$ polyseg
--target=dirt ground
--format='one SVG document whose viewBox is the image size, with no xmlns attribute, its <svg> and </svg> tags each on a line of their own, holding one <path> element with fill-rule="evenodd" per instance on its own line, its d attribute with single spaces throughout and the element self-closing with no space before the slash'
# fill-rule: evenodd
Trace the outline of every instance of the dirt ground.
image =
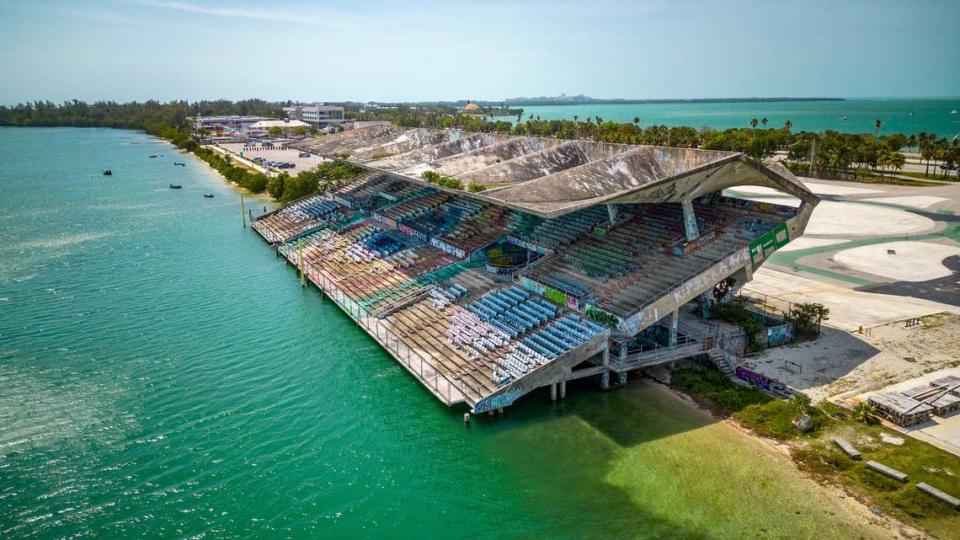
<svg viewBox="0 0 960 540">
<path fill-rule="evenodd" d="M 873 391 L 926 374 L 960 366 L 960 316 L 947 313 L 922 317 L 920 326 L 910 327 L 900 322 L 865 329 L 863 335 L 826 326 L 820 339 L 767 350 L 757 356 L 744 359 L 743 366 L 779 380 L 809 395 L 815 401 L 831 398 L 847 398 L 864 392 Z"/>
</svg>

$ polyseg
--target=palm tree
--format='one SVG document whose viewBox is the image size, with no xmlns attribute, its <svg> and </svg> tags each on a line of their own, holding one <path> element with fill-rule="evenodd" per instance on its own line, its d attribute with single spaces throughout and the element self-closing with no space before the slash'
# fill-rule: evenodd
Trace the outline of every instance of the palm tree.
<svg viewBox="0 0 960 540">
<path fill-rule="evenodd" d="M 758 120 L 756 118 L 752 118 L 750 122 L 751 127 L 755 129 L 758 124 Z"/>
<path fill-rule="evenodd" d="M 901 170 L 905 163 L 906 159 L 902 153 L 898 152 L 891 152 L 888 157 L 888 164 L 896 171 Z"/>
<path fill-rule="evenodd" d="M 573 118 L 574 122 L 577 123 L 578 121 L 578 115 L 574 115 Z"/>
<path fill-rule="evenodd" d="M 853 418 L 858 421 L 867 424 L 872 424 L 877 423 L 876 410 L 875 406 L 868 402 L 860 402 L 853 408 Z"/>
<path fill-rule="evenodd" d="M 761 123 L 765 128 L 768 123 L 768 119 L 765 117 L 761 119 L 760 123 Z"/>
<path fill-rule="evenodd" d="M 784 122 L 784 126 L 786 129 L 788 131 L 792 129 L 793 124 L 791 120 L 788 119 Z"/>
<path fill-rule="evenodd" d="M 877 136 L 879 135 L 879 131 L 883 123 L 884 122 L 880 119 L 876 119 L 874 124 L 875 126 L 875 135 Z"/>
<path fill-rule="evenodd" d="M 633 119 L 633 121 L 634 125 L 638 125 L 640 121 L 640 118 L 636 116 Z"/>
</svg>

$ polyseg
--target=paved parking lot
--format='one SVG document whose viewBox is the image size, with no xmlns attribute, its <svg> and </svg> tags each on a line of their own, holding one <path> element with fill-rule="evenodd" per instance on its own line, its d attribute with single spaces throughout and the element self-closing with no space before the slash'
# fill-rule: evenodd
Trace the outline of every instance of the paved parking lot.
<svg viewBox="0 0 960 540">
<path fill-rule="evenodd" d="M 277 150 L 254 148 L 245 148 L 243 143 L 230 143 L 220 145 L 230 152 L 241 156 L 252 161 L 256 158 L 262 158 L 269 161 L 294 163 L 294 168 L 282 169 L 274 167 L 269 167 L 276 172 L 285 172 L 290 175 L 295 175 L 303 171 L 313 169 L 323 161 L 321 157 L 312 155 L 308 157 L 299 157 L 300 151 L 292 149 L 283 149 Z"/>
</svg>

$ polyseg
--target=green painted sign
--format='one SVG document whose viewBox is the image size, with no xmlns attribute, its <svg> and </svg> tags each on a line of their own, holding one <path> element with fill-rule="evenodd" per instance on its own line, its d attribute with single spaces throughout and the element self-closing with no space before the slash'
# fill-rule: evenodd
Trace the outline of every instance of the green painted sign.
<svg viewBox="0 0 960 540">
<path fill-rule="evenodd" d="M 749 246 L 749 250 L 752 264 L 755 268 L 764 261 L 777 250 L 789 243 L 789 231 L 786 224 L 780 224 L 753 240 Z"/>
</svg>

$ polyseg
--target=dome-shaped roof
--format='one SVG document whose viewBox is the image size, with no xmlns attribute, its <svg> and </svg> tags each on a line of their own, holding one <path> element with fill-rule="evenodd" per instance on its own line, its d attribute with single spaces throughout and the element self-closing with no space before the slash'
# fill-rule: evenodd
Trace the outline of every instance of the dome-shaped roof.
<svg viewBox="0 0 960 540">
<path fill-rule="evenodd" d="M 476 112 L 480 111 L 480 106 L 475 103 L 467 103 L 462 109 L 463 112 Z"/>
</svg>

